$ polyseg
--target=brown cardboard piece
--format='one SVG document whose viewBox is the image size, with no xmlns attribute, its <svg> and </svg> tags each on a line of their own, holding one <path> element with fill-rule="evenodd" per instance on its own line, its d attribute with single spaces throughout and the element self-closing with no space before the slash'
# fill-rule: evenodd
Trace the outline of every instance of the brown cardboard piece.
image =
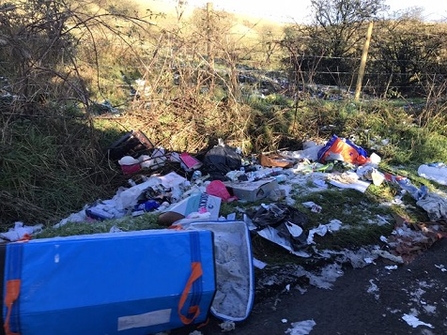
<svg viewBox="0 0 447 335">
<path fill-rule="evenodd" d="M 266 155 L 268 154 L 260 154 L 259 157 L 259 161 L 261 166 L 268 167 L 278 167 L 289 168 L 293 167 L 293 166 L 295 162 L 291 160 L 281 156 L 277 154 L 272 154 Z"/>
</svg>

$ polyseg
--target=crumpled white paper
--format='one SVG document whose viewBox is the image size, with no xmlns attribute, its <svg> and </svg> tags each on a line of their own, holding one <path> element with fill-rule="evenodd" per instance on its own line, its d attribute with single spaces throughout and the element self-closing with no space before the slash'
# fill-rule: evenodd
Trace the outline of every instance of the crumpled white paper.
<svg viewBox="0 0 447 335">
<path fill-rule="evenodd" d="M 408 324 L 414 328 L 415 328 L 422 325 L 422 326 L 426 326 L 430 328 L 435 328 L 430 324 L 426 323 L 419 320 L 416 316 L 408 314 L 404 314 L 402 317 L 402 319 L 408 323 Z"/>
<path fill-rule="evenodd" d="M 328 232 L 332 232 L 337 231 L 341 229 L 342 222 L 336 219 L 333 219 L 328 223 L 324 225 L 321 224 L 316 228 L 310 230 L 307 239 L 307 244 L 315 244 L 314 239 L 313 239 L 315 234 L 317 234 L 320 236 L 324 236 Z"/>
<path fill-rule="evenodd" d="M 34 226 L 26 226 L 22 223 L 24 222 L 16 221 L 14 227 L 9 229 L 8 232 L 2 233 L 0 233 L 0 237 L 4 239 L 6 239 L 10 241 L 16 241 L 21 239 L 26 235 L 31 235 L 42 230 L 43 226 L 43 224 L 39 224 Z"/>
<path fill-rule="evenodd" d="M 286 334 L 297 335 L 305 335 L 310 334 L 313 328 L 316 324 L 317 323 L 313 320 L 305 320 L 307 321 L 295 322 L 291 324 L 293 328 L 290 328 L 285 331 Z"/>
</svg>

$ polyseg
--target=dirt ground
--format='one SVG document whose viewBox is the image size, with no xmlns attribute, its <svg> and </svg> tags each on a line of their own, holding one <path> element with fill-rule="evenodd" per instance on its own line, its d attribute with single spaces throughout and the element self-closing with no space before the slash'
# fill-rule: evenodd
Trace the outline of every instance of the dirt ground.
<svg viewBox="0 0 447 335">
<path fill-rule="evenodd" d="M 306 334 L 317 335 L 360 335 L 409 334 L 436 335 L 447 334 L 447 238 L 439 241 L 409 264 L 395 266 L 395 264 L 385 259 L 378 259 L 372 264 L 360 269 L 349 267 L 343 268 L 344 274 L 335 281 L 331 289 L 323 289 L 312 286 L 291 287 L 283 292 L 256 302 L 250 315 L 246 320 L 235 324 L 234 330 L 223 332 L 220 320 L 211 319 L 207 326 L 200 328 L 201 334 L 229 334 L 240 335 L 283 334 L 302 335 Z M 181 329 L 170 334 L 190 334 L 193 329 Z"/>
</svg>

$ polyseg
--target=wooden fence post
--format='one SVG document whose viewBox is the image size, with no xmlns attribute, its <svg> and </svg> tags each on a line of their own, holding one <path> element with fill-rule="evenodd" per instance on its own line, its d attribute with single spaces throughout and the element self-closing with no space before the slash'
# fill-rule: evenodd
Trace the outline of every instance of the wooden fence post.
<svg viewBox="0 0 447 335">
<path fill-rule="evenodd" d="M 365 44 L 364 44 L 362 56 L 358 75 L 356 88 L 354 101 L 358 101 L 359 100 L 362 84 L 362 82 L 365 70 L 368 51 L 372 34 L 373 24 L 372 20 L 369 24 L 367 32 Z"/>
<path fill-rule="evenodd" d="M 209 87 L 210 93 L 213 93 L 214 89 L 215 82 L 214 71 L 214 56 L 213 43 L 214 43 L 213 39 L 212 22 L 211 23 L 212 18 L 211 18 L 213 10 L 213 3 L 211 2 L 207 2 L 206 6 L 206 10 L 207 32 L 207 54 L 209 67 L 210 75 L 211 78 Z"/>
</svg>

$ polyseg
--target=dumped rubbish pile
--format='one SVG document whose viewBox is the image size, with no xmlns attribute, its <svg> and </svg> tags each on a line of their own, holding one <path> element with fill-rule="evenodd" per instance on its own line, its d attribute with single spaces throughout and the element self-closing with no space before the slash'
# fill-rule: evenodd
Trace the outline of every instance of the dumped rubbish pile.
<svg viewBox="0 0 447 335">
<path fill-rule="evenodd" d="M 156 216 L 162 230 L 210 230 L 214 233 L 217 293 L 215 300 L 210 303 L 215 315 L 225 320 L 241 321 L 248 317 L 255 295 L 276 291 L 303 281 L 327 289 L 334 280 L 342 274 L 341 264 L 349 263 L 355 268 L 365 267 L 379 257 L 401 264 L 411 261 L 416 255 L 447 235 L 447 202 L 444 195 L 432 192 L 425 186 L 417 187 L 407 178 L 379 170 L 380 158 L 375 152 L 370 154 L 350 140 L 333 135 L 324 145 L 309 141 L 298 151 L 280 151 L 247 156 L 238 148 L 228 146 L 221 140 L 203 155 L 196 155 L 185 152 L 170 152 L 161 147 L 156 147 L 141 131 L 131 131 L 111 145 L 107 152 L 108 157 L 128 179 L 129 185 L 120 187 L 111 199 L 97 201 L 61 220 L 53 227 L 58 228 L 70 223 L 101 222 L 109 220 L 137 217 L 150 213 Z M 417 224 L 411 223 L 402 218 L 396 218 L 393 233 L 373 246 L 367 246 L 358 250 L 331 251 L 318 249 L 315 239 L 344 229 L 344 223 L 334 218 L 317 226 L 309 226 L 308 214 L 326 211 L 319 203 L 308 201 L 301 204 L 307 211 L 299 211 L 295 206 L 299 195 L 295 185 L 305 186 L 308 192 L 317 192 L 331 187 L 350 189 L 364 193 L 371 184 L 379 186 L 385 183 L 393 184 L 401 190 L 394 200 L 397 204 L 406 193 L 415 199 L 418 206 L 426 211 L 430 221 Z M 298 257 L 328 262 L 315 274 L 299 266 L 286 267 L 270 266 L 252 256 L 250 240 L 255 235 L 277 245 Z M 5 240 L 10 242 L 37 237 L 43 226 L 27 226 L 18 221 L 9 231 L 0 235 Z M 447 176 L 447 169 L 440 165 L 426 165 L 420 167 L 420 175 L 427 179 Z M 233 305 L 225 299 L 227 295 L 234 298 L 243 297 L 241 313 L 228 316 L 229 311 L 234 311 Z M 223 216 L 221 212 L 222 204 L 232 204 L 234 212 Z M 243 249 L 232 244 L 237 236 L 244 236 L 245 232 L 248 237 L 242 237 Z M 252 266 L 258 270 L 255 284 Z M 385 217 L 384 224 L 392 224 Z"/>
<path fill-rule="evenodd" d="M 379 186 L 384 183 L 394 184 L 402 190 L 394 201 L 399 204 L 404 193 L 411 195 L 419 206 L 426 211 L 431 223 L 424 223 L 424 229 L 415 229 L 414 225 L 400 221 L 386 248 L 398 256 L 411 259 L 403 245 L 403 238 L 398 238 L 403 226 L 419 235 L 430 234 L 425 244 L 433 240 L 433 236 L 443 236 L 444 225 L 440 222 L 447 218 L 447 203 L 443 195 L 429 191 L 426 186 L 417 187 L 407 178 L 379 170 L 380 157 L 374 153 L 369 154 L 351 140 L 334 135 L 323 145 L 311 141 L 304 143 L 302 150 L 294 151 L 283 150 L 273 153 L 261 153 L 256 156 L 244 156 L 240 149 L 228 146 L 222 140 L 200 157 L 186 152 L 169 152 L 161 147 L 157 147 L 140 131 L 130 131 L 110 146 L 107 152 L 108 158 L 119 167 L 128 179 L 130 187 L 120 187 L 112 199 L 98 200 L 59 222 L 55 227 L 59 227 L 69 222 L 101 221 L 141 215 L 150 212 L 157 215 L 159 224 L 166 227 L 181 219 L 215 220 L 222 219 L 220 212 L 221 203 L 244 204 L 244 211 L 235 206 L 239 211 L 231 218 L 238 216 L 245 221 L 252 232 L 281 246 L 297 256 L 308 257 L 312 254 L 313 236 L 321 236 L 341 229 L 342 224 L 335 219 L 327 223 L 322 223 L 316 228 L 307 228 L 306 215 L 293 207 L 296 203 L 295 185 L 305 185 L 309 192 L 323 190 L 330 186 L 353 189 L 363 193 L 372 184 Z M 442 184 L 447 180 L 446 168 L 440 164 L 429 164 L 419 167 L 419 174 L 427 179 L 434 178 Z M 313 202 L 301 204 L 313 212 L 322 211 L 321 206 Z M 13 232 L 3 233 L 3 238 L 10 240 L 18 239 L 16 228 Z"/>
<path fill-rule="evenodd" d="M 308 228 L 306 214 L 295 208 L 296 200 L 295 185 L 305 185 L 309 192 L 326 189 L 330 186 L 353 189 L 363 193 L 372 184 L 379 186 L 384 183 L 391 183 L 402 189 L 394 201 L 398 204 L 404 194 L 409 194 L 416 200 L 416 204 L 426 211 L 431 222 L 422 224 L 424 228 L 415 229 L 415 225 L 398 219 L 396 229 L 387 246 L 389 252 L 407 259 L 412 258 L 399 234 L 404 232 L 403 226 L 419 236 L 426 248 L 435 239 L 445 234 L 443 221 L 447 219 L 447 202 L 442 194 L 430 192 L 426 186 L 415 187 L 408 178 L 379 170 L 380 157 L 374 153 L 370 154 L 350 140 L 333 135 L 324 145 L 310 141 L 303 144 L 303 150 L 293 151 L 284 150 L 273 153 L 261 153 L 256 156 L 244 156 L 240 149 L 228 146 L 222 140 L 200 157 L 186 152 L 169 152 L 161 147 L 155 147 L 142 131 L 131 131 L 111 145 L 107 152 L 108 158 L 117 165 L 128 178 L 130 187 L 120 187 L 112 199 L 98 200 L 57 223 L 54 227 L 60 227 L 69 222 L 90 222 L 139 216 L 149 212 L 157 215 L 160 226 L 168 227 L 180 219 L 221 220 L 220 209 L 222 203 L 234 203 L 237 210 L 230 218 L 240 217 L 252 232 L 281 246 L 297 256 L 311 257 L 314 235 L 322 236 L 341 229 L 342 223 L 335 219 L 327 223 L 322 223 L 316 228 Z M 445 182 L 447 174 L 445 166 L 432 164 L 420 166 L 419 173 L 426 178 L 434 178 L 441 183 Z M 1 235 L 6 240 L 14 240 L 22 238 L 17 232 L 26 230 L 17 222 L 15 228 Z M 312 212 L 320 212 L 323 208 L 313 201 L 301 204 Z M 246 209 L 241 209 L 237 204 L 243 204 Z"/>
</svg>

